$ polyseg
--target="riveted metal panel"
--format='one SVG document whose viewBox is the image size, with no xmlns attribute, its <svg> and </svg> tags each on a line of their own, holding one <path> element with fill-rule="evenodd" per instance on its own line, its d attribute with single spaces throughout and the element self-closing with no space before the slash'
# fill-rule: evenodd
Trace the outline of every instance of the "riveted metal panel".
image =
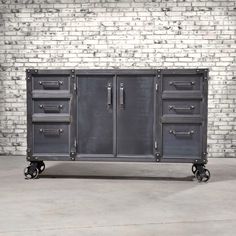
<svg viewBox="0 0 236 236">
<path fill-rule="evenodd" d="M 28 142 L 27 155 L 27 160 L 40 160 L 41 156 L 46 156 L 50 154 L 57 156 L 57 159 L 60 160 L 61 156 L 66 156 L 69 158 L 71 146 L 73 142 L 72 135 L 74 129 L 72 126 L 71 111 L 73 95 L 70 71 L 66 70 L 27 70 L 27 125 L 27 138 Z"/>
<path fill-rule="evenodd" d="M 198 163 L 206 161 L 206 150 L 207 104 L 207 84 L 208 70 L 204 69 L 188 70 L 181 69 L 175 70 L 171 69 L 171 70 L 166 69 L 161 71 L 159 101 L 162 111 L 159 115 L 159 119 L 158 120 L 161 124 L 160 130 L 156 130 L 159 134 L 159 142 L 161 143 L 160 150 L 161 156 L 158 161 L 178 162 L 178 160 L 183 163 L 183 159 L 188 159 L 194 162 L 198 161 Z"/>
</svg>

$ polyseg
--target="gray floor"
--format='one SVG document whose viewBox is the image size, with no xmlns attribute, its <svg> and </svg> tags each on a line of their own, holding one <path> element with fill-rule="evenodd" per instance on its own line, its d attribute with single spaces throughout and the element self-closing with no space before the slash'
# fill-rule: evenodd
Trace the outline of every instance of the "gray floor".
<svg viewBox="0 0 236 236">
<path fill-rule="evenodd" d="M 183 236 L 198 235 L 219 235 L 236 236 L 236 159 L 210 159 L 208 166 L 212 175 L 210 182 L 200 184 L 192 178 L 191 165 L 187 164 L 162 164 L 158 165 L 138 163 L 110 163 L 46 162 L 47 168 L 40 178 L 35 180 L 25 180 L 22 173 L 26 163 L 24 157 L 0 157 L 0 235 L 97 235 L 101 236 L 124 235 L 146 236 L 159 235 L 179 235 Z"/>
</svg>

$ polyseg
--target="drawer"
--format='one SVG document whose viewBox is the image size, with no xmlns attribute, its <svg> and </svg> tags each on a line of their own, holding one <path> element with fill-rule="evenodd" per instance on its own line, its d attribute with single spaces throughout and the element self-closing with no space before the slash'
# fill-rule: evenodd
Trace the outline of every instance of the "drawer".
<svg viewBox="0 0 236 236">
<path fill-rule="evenodd" d="M 181 157 L 193 159 L 199 157 L 201 154 L 202 145 L 201 144 L 202 132 L 202 128 L 201 124 L 163 124 L 163 158 L 181 158 Z"/>
<path fill-rule="evenodd" d="M 195 100 L 178 100 L 174 99 L 176 100 L 163 100 L 163 105 L 162 109 L 163 111 L 163 115 L 200 115 L 201 113 L 201 101 Z"/>
<path fill-rule="evenodd" d="M 33 77 L 33 89 L 36 90 L 69 90 L 69 77 L 64 75 L 39 75 Z"/>
<path fill-rule="evenodd" d="M 33 103 L 33 113 L 69 113 L 70 108 L 69 110 L 70 105 L 69 100 L 63 100 L 60 99 L 56 100 L 35 100 Z"/>
<path fill-rule="evenodd" d="M 197 75 L 165 75 L 163 78 L 163 91 L 187 91 L 196 90 L 200 90 L 201 86 L 201 76 L 196 74 Z"/>
<path fill-rule="evenodd" d="M 70 126 L 66 124 L 52 123 L 35 123 L 33 126 L 33 147 L 34 153 L 42 153 L 46 154 L 55 153 L 69 153 L 69 128 Z"/>
</svg>

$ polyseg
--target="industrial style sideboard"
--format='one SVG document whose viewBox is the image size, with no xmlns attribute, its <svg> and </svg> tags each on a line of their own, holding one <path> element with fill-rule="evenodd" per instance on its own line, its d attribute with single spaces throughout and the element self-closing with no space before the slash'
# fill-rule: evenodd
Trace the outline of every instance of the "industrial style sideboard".
<svg viewBox="0 0 236 236">
<path fill-rule="evenodd" d="M 207 106 L 208 84 L 208 69 L 147 69 L 117 70 L 113 69 L 85 70 L 44 70 L 30 69 L 26 71 L 27 89 L 27 159 L 30 163 L 24 172 L 26 178 L 36 178 L 45 168 L 44 161 L 93 161 L 146 162 L 192 163 L 192 170 L 199 182 L 209 180 L 210 172 L 205 167 L 207 160 Z"/>
</svg>

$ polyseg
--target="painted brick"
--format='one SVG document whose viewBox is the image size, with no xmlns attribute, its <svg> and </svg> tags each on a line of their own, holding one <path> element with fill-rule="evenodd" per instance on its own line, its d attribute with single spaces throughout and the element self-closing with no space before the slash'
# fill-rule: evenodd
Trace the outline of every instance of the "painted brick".
<svg viewBox="0 0 236 236">
<path fill-rule="evenodd" d="M 25 0 L 19 4 L 15 1 L 3 0 L 0 4 L 1 14 L 0 21 L 0 154 L 25 154 L 26 144 L 26 95 L 25 72 L 26 68 L 70 69 L 76 67 L 85 69 L 99 68 L 185 68 L 206 67 L 210 69 L 209 92 L 208 147 L 209 157 L 236 157 L 236 57 L 235 12 L 236 4 L 235 0 L 219 0 L 215 1 L 203 0 L 178 0 L 160 1 L 132 0 L 128 1 L 122 0 L 101 1 L 99 0 L 79 1 L 46 0 L 29 2 Z"/>
</svg>

